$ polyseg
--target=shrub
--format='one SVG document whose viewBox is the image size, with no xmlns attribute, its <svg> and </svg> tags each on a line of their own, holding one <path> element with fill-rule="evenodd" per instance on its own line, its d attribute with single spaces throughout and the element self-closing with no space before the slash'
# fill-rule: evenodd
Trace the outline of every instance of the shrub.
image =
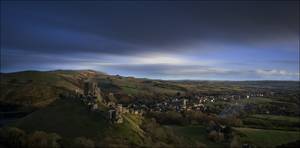
<svg viewBox="0 0 300 148">
<path fill-rule="evenodd" d="M 125 139 L 121 137 L 116 137 L 109 136 L 105 137 L 104 139 L 102 139 L 100 143 L 98 143 L 97 147 L 104 148 L 122 148 L 135 147 L 137 146 L 131 145 L 130 145 L 128 141 Z"/>
<path fill-rule="evenodd" d="M 212 141 L 217 142 L 224 141 L 224 134 L 216 131 L 214 130 L 212 131 L 208 134 L 208 139 L 210 139 Z"/>
<path fill-rule="evenodd" d="M 232 140 L 230 144 L 230 148 L 240 148 L 241 146 L 240 142 L 239 137 L 235 136 L 234 137 Z"/>
<path fill-rule="evenodd" d="M 166 112 L 161 113 L 153 112 L 149 113 L 149 114 L 150 117 L 154 117 L 157 121 L 157 122 L 161 124 L 176 125 L 184 125 L 188 123 L 187 119 L 182 116 L 182 114 L 174 111 L 168 111 Z"/>
<path fill-rule="evenodd" d="M 205 144 L 198 142 L 196 142 L 195 147 L 196 148 L 206 148 L 207 146 Z"/>
<path fill-rule="evenodd" d="M 11 127 L 6 128 L 0 129 L 0 142 L 4 144 L 9 147 L 19 148 L 21 147 L 25 147 L 26 137 L 26 133 L 22 130 L 17 128 Z"/>
<path fill-rule="evenodd" d="M 78 137 L 74 139 L 73 147 L 78 148 L 94 148 L 95 146 L 95 144 L 93 140 L 83 137 Z"/>
<path fill-rule="evenodd" d="M 61 138 L 58 134 L 54 133 L 48 134 L 42 131 L 37 131 L 30 135 L 29 136 L 27 142 L 27 146 L 31 148 L 42 148 L 40 147 L 47 148 L 58 148 L 60 147 L 60 143 L 58 142 L 62 139 Z"/>
<path fill-rule="evenodd" d="M 214 142 L 218 141 L 218 132 L 217 132 L 213 130 L 214 131 L 211 131 L 208 135 L 208 139 L 212 140 L 210 141 L 216 141 Z"/>
</svg>

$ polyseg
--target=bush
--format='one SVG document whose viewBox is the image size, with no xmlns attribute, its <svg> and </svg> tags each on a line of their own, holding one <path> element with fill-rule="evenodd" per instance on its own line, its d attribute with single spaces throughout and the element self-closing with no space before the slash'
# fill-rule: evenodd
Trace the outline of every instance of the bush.
<svg viewBox="0 0 300 148">
<path fill-rule="evenodd" d="M 95 144 L 93 140 L 83 137 L 78 137 L 74 139 L 73 147 L 80 148 L 94 148 L 95 146 Z"/>
<path fill-rule="evenodd" d="M 31 148 L 42 148 L 40 147 L 47 148 L 58 148 L 60 147 L 60 143 L 58 142 L 62 139 L 61 138 L 58 134 L 54 133 L 48 134 L 42 131 L 37 131 L 30 135 L 29 136 L 27 142 L 27 146 Z"/>
<path fill-rule="evenodd" d="M 224 134 L 216 131 L 214 130 L 212 131 L 208 134 L 208 139 L 212 140 L 210 141 L 219 142 L 224 141 Z"/>
<path fill-rule="evenodd" d="M 42 131 L 37 131 L 29 135 L 27 135 L 23 130 L 16 128 L 12 127 L 8 127 L 6 128 L 0 129 L 0 144 L 1 144 L 6 147 L 17 148 L 26 148 L 24 147 L 33 148 L 57 148 L 61 147 L 60 140 L 61 142 L 61 137 L 57 134 L 56 133 L 52 133 L 48 134 Z"/>
<path fill-rule="evenodd" d="M 122 148 L 135 147 L 137 146 L 130 145 L 128 141 L 125 139 L 121 137 L 116 137 L 109 136 L 105 137 L 103 140 L 102 138 L 100 143 L 98 143 L 97 147 L 104 148 Z"/>
<path fill-rule="evenodd" d="M 162 124 L 173 125 L 184 125 L 188 123 L 187 119 L 182 116 L 182 114 L 174 111 L 166 111 L 168 112 L 159 113 L 153 112 L 149 114 L 151 116 L 149 117 L 154 117 L 158 123 Z"/>
<path fill-rule="evenodd" d="M 206 148 L 207 146 L 205 144 L 198 142 L 196 142 L 195 147 L 196 148 Z"/>
<path fill-rule="evenodd" d="M 211 131 L 208 135 L 208 139 L 212 141 L 217 141 L 218 139 L 218 133 L 215 131 Z"/>
<path fill-rule="evenodd" d="M 220 120 L 220 121 L 222 124 L 227 125 L 238 127 L 244 126 L 243 125 L 243 123 L 241 119 L 240 119 L 236 116 L 230 116 L 228 117 Z"/>
<path fill-rule="evenodd" d="M 231 142 L 230 144 L 230 148 L 240 148 L 241 146 L 240 140 L 238 136 L 234 136 L 234 137 Z"/>
<path fill-rule="evenodd" d="M 11 127 L 6 128 L 0 129 L 0 143 L 2 143 L 9 147 L 18 148 L 25 147 L 26 139 L 26 133 L 22 130 L 17 128 Z"/>
<path fill-rule="evenodd" d="M 201 112 L 193 111 L 188 112 L 186 114 L 188 119 L 192 122 L 197 122 L 195 123 L 200 124 L 207 123 L 209 119 L 208 118 L 207 114 L 205 114 Z"/>
<path fill-rule="evenodd" d="M 55 133 L 51 133 L 49 134 L 48 135 L 48 139 L 49 141 L 48 142 L 50 147 L 53 148 L 59 148 L 61 144 L 60 143 L 62 138 L 57 134 Z"/>
<path fill-rule="evenodd" d="M 141 127 L 145 132 L 149 138 L 149 141 L 148 141 L 150 145 L 162 145 L 167 144 L 168 146 L 175 147 L 184 147 L 183 139 L 182 138 L 177 136 L 172 129 L 166 128 L 163 127 L 158 124 L 154 118 L 150 119 L 152 120 L 145 120 L 141 126 Z M 157 143 L 158 141 L 162 143 Z"/>
</svg>

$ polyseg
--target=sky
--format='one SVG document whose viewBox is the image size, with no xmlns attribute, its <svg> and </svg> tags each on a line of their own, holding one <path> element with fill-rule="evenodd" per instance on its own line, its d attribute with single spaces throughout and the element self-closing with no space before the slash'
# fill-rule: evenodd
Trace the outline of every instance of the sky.
<svg viewBox="0 0 300 148">
<path fill-rule="evenodd" d="M 39 2 L 1 1 L 1 72 L 11 72 L 29 70 L 84 69 L 91 69 L 111 74 L 158 79 L 220 80 L 299 80 L 299 1 L 229 1 L 225 2 L 219 1 L 203 1 L 197 2 L 165 1 L 161 2 L 155 1 L 114 1 L 110 2 L 88 1 L 67 1 L 61 2 L 57 1 Z"/>
</svg>

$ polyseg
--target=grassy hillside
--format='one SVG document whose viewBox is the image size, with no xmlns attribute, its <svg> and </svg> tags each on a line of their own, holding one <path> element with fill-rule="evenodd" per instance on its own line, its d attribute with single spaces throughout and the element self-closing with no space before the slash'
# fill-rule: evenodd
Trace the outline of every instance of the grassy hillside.
<svg viewBox="0 0 300 148">
<path fill-rule="evenodd" d="M 299 117 L 294 117 L 275 115 L 257 114 L 255 114 L 243 119 L 244 126 L 245 125 L 249 127 L 264 128 L 273 129 L 292 130 L 299 130 L 300 126 L 300 121 Z"/>
<path fill-rule="evenodd" d="M 113 129 L 112 127 L 107 133 L 107 136 L 116 137 L 123 139 L 124 139 L 133 145 L 144 145 L 145 134 L 143 130 L 140 127 L 141 122 L 137 120 L 142 120 L 137 118 L 140 118 L 136 116 L 128 114 L 127 114 L 122 116 L 124 117 L 124 122 L 121 124 L 117 124 L 113 125 Z"/>
<path fill-rule="evenodd" d="M 54 103 L 27 116 L 18 120 L 18 121 L 10 126 L 18 127 L 27 131 L 31 131 L 40 130 L 48 132 L 52 132 L 59 133 L 61 136 L 66 137 L 73 138 L 81 136 L 92 138 L 98 137 L 103 135 L 104 130 L 110 126 L 105 119 L 105 114 L 100 112 L 92 112 L 83 104 L 79 100 L 71 99 L 57 99 Z"/>
<path fill-rule="evenodd" d="M 49 104 L 58 98 L 59 94 L 69 92 L 73 92 L 77 89 L 82 91 L 82 84 L 85 79 L 93 79 L 98 83 L 100 87 L 103 92 L 108 93 L 112 92 L 117 94 L 121 94 L 124 96 L 129 96 L 132 98 L 136 98 L 140 97 L 145 98 L 152 98 L 157 96 L 161 94 L 171 94 L 173 95 L 182 89 L 182 88 L 174 86 L 165 86 L 157 85 L 158 82 L 154 81 L 150 83 L 145 83 L 143 79 L 139 79 L 117 76 L 112 76 L 104 74 L 104 73 L 86 70 L 80 70 L 76 71 L 68 70 L 59 70 L 57 71 L 50 71 L 46 72 L 34 71 L 28 71 L 13 73 L 5 74 L 1 73 L 1 80 L 0 91 L 1 89 L 0 101 L 6 103 L 16 104 L 40 107 L 45 106 Z"/>
<path fill-rule="evenodd" d="M 170 128 L 174 130 L 177 135 L 182 137 L 192 145 L 194 145 L 195 146 L 197 142 L 200 142 L 206 145 L 208 146 L 206 147 L 216 147 L 220 148 L 225 147 L 227 146 L 222 143 L 216 143 L 209 140 L 207 136 L 207 132 L 205 127 L 203 126 L 168 126 L 168 128 Z"/>
<path fill-rule="evenodd" d="M 37 71 L 28 71 L 12 73 L 1 73 L 1 79 L 0 86 L 1 90 L 0 97 L 0 103 L 2 102 L 14 104 L 31 105 L 36 107 L 45 106 L 57 99 L 59 94 L 74 91 L 77 89 L 82 91 L 82 84 L 85 79 L 92 79 L 97 82 L 103 92 L 107 94 L 111 92 L 117 95 L 117 101 L 126 102 L 135 100 L 144 101 L 149 101 L 163 99 L 168 96 L 177 94 L 178 93 L 184 94 L 189 93 L 214 94 L 219 94 L 221 93 L 226 94 L 242 92 L 247 92 L 251 90 L 257 90 L 258 88 L 280 90 L 290 91 L 289 94 L 297 93 L 299 86 L 299 82 L 277 81 L 243 81 L 239 82 L 223 81 L 168 81 L 158 80 L 142 79 L 130 77 L 124 77 L 116 75 L 108 75 L 104 73 L 88 70 L 58 70 L 56 71 L 47 71 L 43 72 Z M 283 98 L 277 98 L 278 100 L 299 103 L 299 99 L 295 97 Z"/>
<path fill-rule="evenodd" d="M 234 128 L 240 133 L 241 137 L 241 141 L 244 143 L 251 143 L 256 145 L 260 147 L 275 147 L 279 145 L 288 143 L 300 140 L 300 132 L 298 131 L 290 131 L 270 130 L 257 129 L 249 128 Z"/>
<path fill-rule="evenodd" d="M 32 113 L 25 117 L 18 120 L 10 125 L 8 126 L 16 127 L 24 130 L 28 132 L 39 131 L 44 131 L 50 133 L 56 133 L 60 135 L 65 139 L 73 139 L 77 137 L 85 137 L 96 141 L 100 141 L 106 137 L 124 139 L 135 145 L 139 145 L 143 144 L 144 133 L 140 126 L 141 121 L 138 122 L 137 120 L 142 120 L 132 115 L 124 115 L 124 123 L 120 124 L 110 124 L 107 118 L 107 112 L 103 111 L 99 111 L 95 112 L 90 111 L 87 106 L 83 104 L 80 100 L 72 99 L 59 99 L 50 105 L 44 108 Z"/>
<path fill-rule="evenodd" d="M 5 74 L 1 74 L 0 94 L 0 101 L 7 103 L 25 105 L 38 107 L 45 106 L 49 104 L 58 98 L 59 94 L 73 91 L 81 88 L 81 83 L 82 79 L 93 77 L 97 75 L 101 75 L 102 73 L 95 72 L 91 71 L 51 71 L 47 72 L 31 71 L 26 71 L 22 72 L 13 73 Z"/>
</svg>

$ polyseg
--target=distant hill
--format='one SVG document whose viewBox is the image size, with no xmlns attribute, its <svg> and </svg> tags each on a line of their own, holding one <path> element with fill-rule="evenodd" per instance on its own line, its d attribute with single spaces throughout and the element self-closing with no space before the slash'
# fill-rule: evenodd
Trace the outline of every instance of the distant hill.
<svg viewBox="0 0 300 148">
<path fill-rule="evenodd" d="M 105 95 L 111 92 L 115 94 L 119 99 L 121 95 L 124 101 L 139 97 L 157 97 L 154 95 L 163 94 L 174 94 L 178 91 L 184 90 L 185 89 L 178 86 L 166 85 L 161 85 L 161 82 L 157 81 L 154 82 L 150 81 L 148 82 L 143 79 L 138 79 L 129 77 L 113 76 L 100 72 L 89 70 L 59 70 L 55 71 L 48 71 L 44 72 L 38 71 L 27 71 L 12 73 L 1 73 L 1 83 L 0 87 L 1 89 L 0 102 L 3 103 L 16 104 L 28 106 L 41 107 L 45 106 L 51 103 L 58 98 L 60 94 L 66 93 L 70 93 L 75 92 L 75 90 L 82 92 L 83 85 L 83 81 L 87 79 L 92 79 L 97 82 L 99 86 Z"/>
<path fill-rule="evenodd" d="M 169 96 L 197 93 L 206 94 L 218 94 L 222 93 L 225 94 L 247 92 L 252 89 L 253 90 L 261 89 L 287 91 L 297 92 L 299 89 L 299 81 L 177 81 L 155 80 L 130 77 L 125 77 L 117 75 L 109 75 L 104 73 L 91 70 L 58 70 L 54 71 L 27 71 L 12 73 L 1 73 L 0 98 L 0 103 L 18 104 L 28 106 L 40 107 L 47 106 L 57 99 L 60 94 L 69 93 L 73 93 L 77 90 L 82 93 L 83 81 L 87 79 L 91 79 L 97 83 L 101 90 L 104 97 L 106 99 L 109 93 L 113 93 L 118 102 L 125 103 L 136 101 L 140 101 L 149 102 L 149 101 L 165 99 Z"/>
</svg>

